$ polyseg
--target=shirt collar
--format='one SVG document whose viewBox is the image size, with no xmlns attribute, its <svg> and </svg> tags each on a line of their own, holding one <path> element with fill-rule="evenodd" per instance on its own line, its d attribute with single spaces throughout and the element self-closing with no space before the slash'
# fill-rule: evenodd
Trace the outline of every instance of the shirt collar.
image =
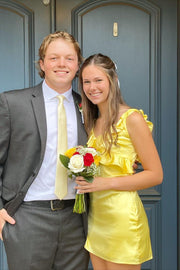
<svg viewBox="0 0 180 270">
<path fill-rule="evenodd" d="M 44 79 L 42 86 L 43 94 L 45 101 L 50 100 L 56 98 L 59 94 L 60 96 L 60 94 L 56 92 L 56 91 L 49 87 L 45 81 Z M 67 101 L 70 102 L 73 100 L 72 91 L 72 87 L 67 91 L 62 94 L 63 95 L 64 95 Z"/>
</svg>

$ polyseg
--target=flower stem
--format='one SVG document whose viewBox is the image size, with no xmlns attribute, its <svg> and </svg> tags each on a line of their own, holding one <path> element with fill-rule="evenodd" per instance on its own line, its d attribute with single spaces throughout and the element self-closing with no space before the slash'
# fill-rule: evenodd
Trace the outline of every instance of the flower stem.
<svg viewBox="0 0 180 270">
<path fill-rule="evenodd" d="M 85 205 L 84 194 L 76 194 L 75 202 L 73 210 L 74 213 L 78 213 L 80 214 L 85 212 L 86 211 L 85 209 Z"/>
</svg>

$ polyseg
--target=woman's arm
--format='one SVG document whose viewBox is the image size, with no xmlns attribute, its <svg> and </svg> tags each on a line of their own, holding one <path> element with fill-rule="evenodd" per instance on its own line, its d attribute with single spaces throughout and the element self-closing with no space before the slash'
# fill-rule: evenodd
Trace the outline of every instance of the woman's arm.
<svg viewBox="0 0 180 270">
<path fill-rule="evenodd" d="M 144 189 L 157 185 L 162 183 L 163 177 L 163 172 L 160 159 L 151 133 L 142 115 L 137 112 L 135 112 L 128 116 L 126 124 L 128 132 L 134 147 L 141 161 L 142 166 L 144 170 L 140 172 L 133 175 L 117 177 L 107 178 L 100 177 L 96 177 L 92 183 L 88 183 L 84 181 L 82 177 L 78 177 L 76 181 L 79 187 L 78 188 L 79 192 L 85 193 L 88 192 L 92 192 L 102 190 L 117 190 L 132 191 Z"/>
</svg>

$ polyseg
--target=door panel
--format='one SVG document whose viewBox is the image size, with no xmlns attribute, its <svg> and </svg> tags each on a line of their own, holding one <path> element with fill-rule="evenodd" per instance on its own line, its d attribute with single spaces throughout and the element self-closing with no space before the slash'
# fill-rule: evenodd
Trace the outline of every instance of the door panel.
<svg viewBox="0 0 180 270">
<path fill-rule="evenodd" d="M 176 172 L 177 168 L 176 155 L 177 141 L 176 134 L 177 130 L 176 123 L 177 118 L 176 111 L 177 85 L 177 57 L 176 22 L 177 0 L 165 1 L 121 0 L 112 1 L 104 0 L 98 0 L 85 2 L 72 11 L 72 32 L 79 41 L 84 57 L 100 52 L 109 55 L 116 63 L 121 85 L 121 90 L 126 102 L 133 107 L 142 108 L 154 124 L 154 131 L 153 135 L 161 158 L 164 170 L 164 183 L 160 186 L 156 187 L 139 192 L 147 213 L 150 227 L 154 259 L 144 264 L 141 269 L 156 270 L 177 270 L 177 199 L 175 190 L 177 187 L 177 177 Z M 113 36 L 113 25 L 116 21 L 118 25 L 118 36 Z M 174 107 L 169 108 L 170 99 Z M 168 86 L 171 91 L 171 95 L 167 88 Z"/>
<path fill-rule="evenodd" d="M 22 11 L 17 12 L 17 11 L 14 7 L 6 5 L 2 7 L 0 2 L 0 36 L 3 37 L 3 43 L 1 39 L 0 48 L 0 52 L 1 64 L 0 68 L 1 84 L 1 91 L 8 90 L 13 88 L 17 88 L 27 87 L 32 84 L 31 71 L 32 73 L 32 62 L 29 60 L 33 59 L 32 54 L 31 42 L 33 42 L 28 38 L 31 36 L 32 24 L 32 15 L 29 11 L 29 14 Z M 29 30 L 27 26 L 31 26 Z"/>
<path fill-rule="evenodd" d="M 51 1 L 51 6 L 45 6 L 42 1 L 30 0 L 21 0 L 17 1 L 7 0 L 0 0 L 0 34 L 1 38 L 0 47 L 0 57 L 1 61 L 0 72 L 0 92 L 7 90 L 25 88 L 34 85 L 40 82 L 41 80 L 36 69 L 35 64 L 38 59 L 38 50 L 43 38 L 52 31 L 54 31 L 53 27 L 54 25 L 53 9 L 54 1 Z"/>
<path fill-rule="evenodd" d="M 116 63 L 121 86 L 124 98 L 127 99 L 130 105 L 143 107 L 148 114 L 149 112 L 149 53 L 150 49 L 149 20 L 149 14 L 139 9 L 132 6 L 122 5 L 114 5 L 112 6 L 101 6 L 83 16 L 82 47 L 83 53 L 85 57 L 93 53 L 103 53 L 109 55 L 114 61 Z M 118 24 L 118 36 L 113 37 L 113 26 L 115 22 Z M 91 32 L 94 28 L 95 32 L 91 38 L 88 37 Z M 134 100 L 134 95 L 132 95 L 132 88 L 136 95 L 136 100 Z M 102 14 L 105 19 L 102 21 Z"/>
<path fill-rule="evenodd" d="M 74 26 L 73 30 L 76 36 L 76 30 L 78 33 L 78 39 L 80 43 L 84 57 L 87 57 L 88 55 L 101 52 L 110 56 L 116 64 L 122 93 L 125 100 L 130 106 L 141 108 L 146 112 L 156 126 L 155 132 L 159 134 L 159 126 L 155 124 L 158 123 L 160 119 L 159 109 L 160 107 L 160 87 L 158 80 L 160 69 L 160 65 L 159 58 L 160 54 L 159 47 L 160 32 L 159 28 L 160 18 L 160 12 L 159 7 L 150 5 L 149 6 L 135 5 L 136 1 L 126 1 L 129 2 L 135 3 L 131 5 L 123 1 L 117 1 L 111 5 L 111 1 L 107 4 L 108 1 L 97 1 L 97 7 L 92 9 L 85 5 L 83 10 L 78 13 L 74 11 L 73 16 Z M 118 37 L 113 37 L 113 26 L 114 22 L 118 22 Z M 158 136 L 155 136 L 155 139 L 158 143 Z M 102 2 L 106 2 L 106 4 L 99 4 Z M 78 30 L 82 28 L 82 32 Z"/>
</svg>

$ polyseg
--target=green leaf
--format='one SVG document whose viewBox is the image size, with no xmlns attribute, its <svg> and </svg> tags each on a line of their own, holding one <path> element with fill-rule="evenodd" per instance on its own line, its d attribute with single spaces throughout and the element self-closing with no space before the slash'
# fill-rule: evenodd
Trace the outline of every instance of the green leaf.
<svg viewBox="0 0 180 270">
<path fill-rule="evenodd" d="M 61 162 L 64 166 L 65 167 L 68 169 L 69 169 L 68 166 L 70 159 L 70 158 L 64 155 L 60 154 L 59 157 Z"/>
<path fill-rule="evenodd" d="M 92 183 L 94 178 L 92 177 L 94 176 L 83 176 L 86 181 L 90 183 Z"/>
</svg>

